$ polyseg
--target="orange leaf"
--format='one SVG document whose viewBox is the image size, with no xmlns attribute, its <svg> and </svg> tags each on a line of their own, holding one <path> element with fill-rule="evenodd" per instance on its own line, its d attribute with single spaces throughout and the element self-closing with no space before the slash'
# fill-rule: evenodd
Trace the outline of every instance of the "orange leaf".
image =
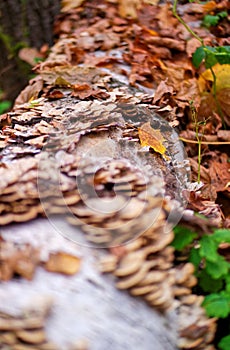
<svg viewBox="0 0 230 350">
<path fill-rule="evenodd" d="M 217 5 L 215 1 L 209 1 L 203 4 L 202 5 L 203 11 L 205 12 L 209 12 L 213 11 L 216 7 L 216 5 Z"/>
<path fill-rule="evenodd" d="M 145 122 L 139 129 L 138 127 L 138 131 L 140 142 L 142 147 L 148 146 L 152 148 L 155 152 L 159 153 L 164 156 L 163 157 L 167 159 L 167 156 L 165 156 L 166 148 L 163 144 L 165 140 L 161 133 L 159 129 L 156 129 L 156 130 L 151 127 L 150 122 Z"/>
</svg>

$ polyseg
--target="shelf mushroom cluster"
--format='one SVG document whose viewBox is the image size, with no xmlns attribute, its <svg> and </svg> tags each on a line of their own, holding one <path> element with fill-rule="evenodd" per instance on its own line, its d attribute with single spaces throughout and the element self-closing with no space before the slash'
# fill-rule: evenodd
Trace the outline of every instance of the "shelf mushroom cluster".
<svg viewBox="0 0 230 350">
<path fill-rule="evenodd" d="M 27 310 L 18 308 L 18 310 L 2 310 L 1 306 L 0 319 L 0 342 L 4 349 L 21 350 L 21 349 L 48 350 L 55 350 L 57 349 L 54 343 L 48 340 L 47 339 L 45 327 L 45 322 L 52 305 L 52 300 L 43 297 L 39 299 L 33 300 L 33 305 L 27 306 Z"/>
<path fill-rule="evenodd" d="M 203 308 L 201 307 L 202 297 L 192 294 L 192 289 L 197 283 L 194 273 L 194 266 L 190 263 L 183 263 L 177 266 L 173 266 L 174 256 L 174 248 L 169 245 L 172 241 L 174 236 L 170 226 L 166 219 L 167 208 L 165 204 L 161 209 L 161 213 L 150 227 L 137 238 L 123 246 L 114 247 L 110 249 L 110 254 L 103 258 L 100 265 L 101 271 L 113 273 L 116 277 L 116 284 L 117 288 L 129 291 L 131 295 L 142 298 L 152 307 L 162 312 L 167 312 L 174 309 L 177 314 L 179 327 L 178 332 L 179 339 L 178 345 L 179 349 L 214 350 L 214 347 L 210 344 L 214 338 L 216 327 L 216 319 L 208 319 Z"/>
</svg>

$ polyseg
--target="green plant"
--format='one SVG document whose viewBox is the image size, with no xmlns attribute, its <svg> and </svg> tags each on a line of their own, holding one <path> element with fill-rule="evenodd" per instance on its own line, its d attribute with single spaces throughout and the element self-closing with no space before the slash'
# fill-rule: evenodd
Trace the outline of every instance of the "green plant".
<svg viewBox="0 0 230 350">
<path fill-rule="evenodd" d="M 227 336 L 222 338 L 218 345 L 221 350 L 229 350 L 230 348 L 230 335 Z"/>
<path fill-rule="evenodd" d="M 0 102 L 0 115 L 7 111 L 11 106 L 11 102 L 6 100 L 7 101 L 4 101 Z"/>
<path fill-rule="evenodd" d="M 190 108 L 192 116 L 192 119 L 194 127 L 196 137 L 198 148 L 198 165 L 197 180 L 198 184 L 200 183 L 201 165 L 202 155 L 201 151 L 202 147 L 202 139 L 204 135 L 204 130 L 207 120 L 201 121 L 198 120 L 197 112 L 195 107 L 193 101 L 190 101 Z M 200 128 L 202 125 L 202 130 L 200 133 Z"/>
<path fill-rule="evenodd" d="M 225 318 L 230 315 L 230 263 L 219 252 L 219 245 L 222 243 L 230 243 L 230 229 L 217 229 L 211 234 L 204 234 L 202 235 L 187 228 L 177 226 L 174 230 L 175 237 L 172 244 L 177 251 L 180 252 L 187 249 L 188 253 L 188 260 L 193 263 L 196 269 L 195 274 L 198 279 L 198 285 L 201 292 L 205 297 L 202 305 L 205 309 L 208 316 L 210 317 Z M 229 350 L 230 346 L 230 334 L 222 338 L 218 345 L 221 350 Z"/>
<path fill-rule="evenodd" d="M 221 20 L 222 19 L 228 16 L 228 15 L 227 11 L 222 11 L 216 14 L 217 15 L 212 15 L 208 14 L 204 16 L 202 23 L 204 27 L 210 28 L 212 26 L 216 26 Z"/>
<path fill-rule="evenodd" d="M 200 42 L 201 46 L 197 48 L 192 57 L 192 61 L 195 68 L 199 68 L 200 65 L 204 62 L 205 67 L 211 71 L 213 78 L 213 94 L 216 104 L 218 112 L 223 120 L 223 114 L 217 97 L 216 88 L 216 76 L 212 67 L 217 63 L 222 64 L 230 64 L 230 46 L 225 46 L 213 47 L 205 45 L 203 39 L 192 30 L 177 13 L 177 1 L 179 0 L 174 0 L 173 7 L 173 11 L 172 9 L 174 15 L 182 25 L 186 28 L 188 32 Z M 220 17 L 224 15 L 219 13 Z"/>
<path fill-rule="evenodd" d="M 1 89 L 0 92 L 0 115 L 4 113 L 5 112 L 10 109 L 11 105 L 12 105 L 10 101 L 4 99 L 4 93 Z"/>
</svg>

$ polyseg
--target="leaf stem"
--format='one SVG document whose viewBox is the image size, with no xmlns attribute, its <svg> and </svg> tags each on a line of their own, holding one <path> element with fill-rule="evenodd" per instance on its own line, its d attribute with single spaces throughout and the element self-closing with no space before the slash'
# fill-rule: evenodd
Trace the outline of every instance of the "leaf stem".
<svg viewBox="0 0 230 350">
<path fill-rule="evenodd" d="M 173 14 L 182 25 L 186 28 L 188 32 L 192 35 L 200 42 L 202 46 L 204 46 L 204 42 L 203 39 L 198 36 L 184 21 L 178 14 L 177 11 L 177 1 L 179 0 L 174 0 L 173 7 Z"/>
</svg>

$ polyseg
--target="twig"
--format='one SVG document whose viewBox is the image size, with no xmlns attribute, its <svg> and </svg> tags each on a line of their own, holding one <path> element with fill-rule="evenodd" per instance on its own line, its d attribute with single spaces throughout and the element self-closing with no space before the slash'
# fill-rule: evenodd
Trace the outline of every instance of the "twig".
<svg viewBox="0 0 230 350">
<path fill-rule="evenodd" d="M 218 141 L 198 141 L 200 142 L 193 140 L 188 139 L 181 137 L 179 137 L 179 141 L 180 140 L 184 142 L 189 143 L 198 144 L 199 142 L 204 145 L 225 145 L 230 144 L 230 141 L 225 141 L 227 142 L 223 141 L 224 142 Z"/>
<path fill-rule="evenodd" d="M 173 7 L 173 14 L 182 25 L 187 29 L 189 33 L 193 35 L 201 44 L 203 47 L 204 45 L 203 39 L 202 39 L 190 28 L 178 14 L 177 11 L 177 0 L 174 0 Z"/>
</svg>

